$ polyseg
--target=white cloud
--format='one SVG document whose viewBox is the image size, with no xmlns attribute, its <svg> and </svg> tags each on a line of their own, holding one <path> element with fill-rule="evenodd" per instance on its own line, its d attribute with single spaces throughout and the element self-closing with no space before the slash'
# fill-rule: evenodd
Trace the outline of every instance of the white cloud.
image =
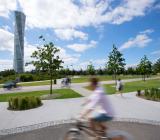
<svg viewBox="0 0 160 140">
<path fill-rule="evenodd" d="M 156 50 L 158 51 L 154 51 L 150 54 L 155 55 L 160 55 L 160 50 Z"/>
<path fill-rule="evenodd" d="M 0 40 L 1 44 L 0 47 L 0 51 L 7 51 L 11 52 L 12 55 L 14 51 L 14 37 L 13 33 L 10 32 L 0 28 Z M 65 63 L 67 65 L 73 64 L 78 62 L 80 55 L 81 54 L 72 54 L 72 55 L 67 53 L 66 50 L 60 47 L 57 47 L 60 49 L 60 53 L 59 54 L 62 59 Z M 24 57 L 25 63 L 30 61 L 33 59 L 30 57 L 32 53 L 36 50 L 38 45 L 34 45 L 34 44 L 32 45 L 27 42 L 25 38 L 24 49 Z M 6 69 L 13 68 L 13 60 L 2 60 L 4 59 L 0 60 L 0 66 L 2 66 L 1 69 Z M 25 70 L 30 70 L 34 68 L 32 65 L 28 65 L 30 66 L 25 67 Z"/>
<path fill-rule="evenodd" d="M 106 59 L 90 59 L 90 60 L 82 62 L 77 65 L 74 65 L 74 69 L 75 68 L 79 70 L 82 69 L 84 70 L 88 68 L 87 67 L 90 63 L 91 62 L 95 69 L 98 69 L 101 68 L 99 67 L 104 68 L 107 61 Z"/>
<path fill-rule="evenodd" d="M 13 69 L 13 60 L 1 59 L 0 60 L 0 71 L 8 69 Z"/>
<path fill-rule="evenodd" d="M 70 0 L 61 0 L 61 3 L 57 0 L 3 0 L 5 1 L 0 0 L 0 16 L 8 17 L 10 11 L 18 9 L 18 1 L 21 7 L 21 8 L 26 15 L 27 16 L 26 21 L 27 28 L 40 28 L 44 29 L 48 28 L 52 28 L 60 39 L 68 40 L 76 38 L 79 38 L 83 40 L 87 40 L 88 36 L 87 34 L 81 31 L 75 30 L 80 27 L 84 27 L 102 25 L 102 23 L 121 24 L 127 21 L 131 20 L 135 17 L 144 16 L 147 10 L 151 7 L 155 0 L 124 0 L 114 7 L 112 7 L 112 0 L 102 0 L 98 1 L 92 0 L 82 0 L 78 1 Z"/>
<path fill-rule="evenodd" d="M 0 16 L 8 18 L 10 11 L 16 10 L 17 9 L 17 5 L 16 0 L 1 0 L 0 3 Z"/>
<path fill-rule="evenodd" d="M 122 24 L 124 22 L 132 20 L 135 17 L 140 16 L 144 16 L 147 9 L 149 9 L 151 7 L 155 0 L 124 0 L 123 3 L 122 3 L 114 9 L 113 9 L 109 12 L 104 15 L 102 21 L 107 22 L 107 21 L 114 24 Z"/>
<path fill-rule="evenodd" d="M 78 3 L 76 0 L 76 2 L 72 0 L 61 0 L 61 3 L 57 0 L 24 0 L 19 0 L 19 2 L 23 10 L 27 16 L 27 25 L 32 28 L 32 27 L 45 28 L 50 27 L 56 29 L 72 28 L 81 27 L 85 27 L 95 25 L 93 26 L 103 23 L 121 24 L 121 23 L 132 20 L 135 17 L 140 16 L 144 16 L 146 12 L 146 10 L 150 8 L 154 2 L 156 0 L 125 0 L 123 1 L 118 5 L 114 8 L 112 8 L 112 0 L 101 0 L 98 2 L 94 0 L 81 0 L 78 5 L 74 3 Z"/>
<path fill-rule="evenodd" d="M 124 68 L 130 68 L 128 67 L 136 68 L 138 64 L 128 64 L 124 66 L 126 67 Z"/>
<path fill-rule="evenodd" d="M 13 33 L 12 33 L 1 28 L 0 29 L 0 51 L 12 51 L 13 52 L 14 41 L 14 37 Z"/>
<path fill-rule="evenodd" d="M 146 29 L 146 30 L 139 33 L 144 34 L 149 34 L 155 31 L 152 29 Z"/>
<path fill-rule="evenodd" d="M 66 50 L 64 48 L 60 47 L 57 47 L 61 50 L 60 51 L 58 54 L 63 61 L 64 61 L 64 65 L 70 65 L 78 62 L 81 55 L 79 54 L 74 53 L 76 54 L 68 54 Z"/>
<path fill-rule="evenodd" d="M 86 33 L 79 31 L 78 31 L 74 29 L 56 29 L 54 30 L 56 35 L 57 35 L 57 37 L 63 40 L 72 40 L 76 38 L 80 38 L 82 40 L 87 40 L 88 39 L 88 35 Z"/>
<path fill-rule="evenodd" d="M 91 40 L 89 44 L 75 44 L 77 43 L 69 45 L 66 47 L 69 48 L 77 52 L 83 52 L 88 49 L 93 48 L 95 48 L 97 43 L 96 41 L 92 40 L 92 42 Z"/>
<path fill-rule="evenodd" d="M 144 47 L 148 45 L 148 43 L 149 43 L 153 40 L 146 34 L 151 33 L 151 30 L 146 30 L 142 32 L 139 33 L 141 34 L 139 34 L 134 38 L 130 38 L 128 41 L 121 45 L 122 46 L 118 49 L 121 51 L 125 49 L 127 49 L 133 47 L 140 47 L 140 48 Z M 152 31 L 153 33 L 153 30 Z"/>
<path fill-rule="evenodd" d="M 12 29 L 7 25 L 1 27 L 3 28 L 3 29 L 7 31 L 10 31 Z"/>
</svg>

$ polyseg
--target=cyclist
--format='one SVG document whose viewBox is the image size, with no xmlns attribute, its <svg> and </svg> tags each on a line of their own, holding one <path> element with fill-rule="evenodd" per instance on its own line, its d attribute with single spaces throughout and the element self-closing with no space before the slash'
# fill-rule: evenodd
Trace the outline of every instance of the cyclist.
<svg viewBox="0 0 160 140">
<path fill-rule="evenodd" d="M 96 78 L 92 78 L 90 79 L 91 83 L 91 88 L 93 91 L 92 95 L 89 97 L 83 105 L 86 105 L 86 108 L 80 115 L 81 118 L 85 118 L 89 115 L 99 107 L 97 115 L 89 117 L 89 121 L 91 129 L 96 132 L 97 127 L 101 129 L 104 133 L 101 135 L 105 135 L 105 133 L 107 129 L 106 123 L 104 123 L 113 119 L 114 112 L 110 103 L 108 99 L 105 95 L 106 95 L 102 87 L 100 87 L 98 83 L 98 79 Z"/>
</svg>

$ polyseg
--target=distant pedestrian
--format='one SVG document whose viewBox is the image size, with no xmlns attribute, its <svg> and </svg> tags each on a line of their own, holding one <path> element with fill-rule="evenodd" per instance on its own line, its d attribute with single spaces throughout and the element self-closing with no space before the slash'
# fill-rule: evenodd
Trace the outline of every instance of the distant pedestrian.
<svg viewBox="0 0 160 140">
<path fill-rule="evenodd" d="M 116 83 L 116 90 L 119 95 L 120 93 L 122 98 L 122 96 L 123 84 L 121 80 L 122 79 L 118 79 Z"/>
</svg>

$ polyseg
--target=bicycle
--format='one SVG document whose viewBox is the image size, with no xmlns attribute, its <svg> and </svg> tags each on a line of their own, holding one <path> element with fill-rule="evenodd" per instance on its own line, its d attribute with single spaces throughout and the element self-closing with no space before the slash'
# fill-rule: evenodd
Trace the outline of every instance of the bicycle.
<svg viewBox="0 0 160 140">
<path fill-rule="evenodd" d="M 113 130 L 109 132 L 107 130 L 107 134 L 108 135 L 104 136 L 101 135 L 105 133 L 101 130 L 97 130 L 93 131 L 90 127 L 86 125 L 81 121 L 77 120 L 77 122 L 76 122 L 74 127 L 69 129 L 65 136 L 64 140 L 133 140 L 133 137 L 128 133 L 124 131 L 118 130 Z M 88 135 L 87 139 L 85 139 L 85 135 L 87 134 Z M 91 137 L 92 139 L 89 138 Z"/>
<path fill-rule="evenodd" d="M 65 88 L 70 88 L 71 84 L 71 82 L 70 81 L 62 80 L 61 82 L 61 86 L 62 88 L 67 87 Z"/>
</svg>

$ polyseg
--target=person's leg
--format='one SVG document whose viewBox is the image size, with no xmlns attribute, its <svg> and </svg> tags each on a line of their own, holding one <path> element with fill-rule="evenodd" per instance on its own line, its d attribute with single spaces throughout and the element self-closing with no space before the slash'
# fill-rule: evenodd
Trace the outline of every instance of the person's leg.
<svg viewBox="0 0 160 140">
<path fill-rule="evenodd" d="M 94 131 L 96 130 L 95 127 L 95 122 L 93 118 L 90 118 L 89 121 L 91 129 Z"/>
</svg>

